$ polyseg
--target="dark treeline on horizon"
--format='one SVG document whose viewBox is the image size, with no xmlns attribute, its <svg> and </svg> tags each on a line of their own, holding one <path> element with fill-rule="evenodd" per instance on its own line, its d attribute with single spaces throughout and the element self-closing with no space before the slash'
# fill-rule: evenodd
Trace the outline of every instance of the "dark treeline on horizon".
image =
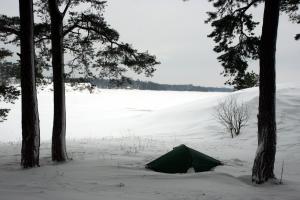
<svg viewBox="0 0 300 200">
<path fill-rule="evenodd" d="M 128 78 L 124 78 L 119 80 L 115 79 L 95 79 L 87 78 L 89 79 L 79 78 L 68 78 L 67 77 L 66 82 L 71 83 L 89 83 L 99 88 L 106 89 L 128 89 L 149 90 L 174 91 L 191 91 L 212 92 L 232 92 L 233 90 L 229 88 L 221 87 L 213 87 L 195 86 L 191 84 L 162 84 L 149 81 L 133 80 Z"/>
</svg>

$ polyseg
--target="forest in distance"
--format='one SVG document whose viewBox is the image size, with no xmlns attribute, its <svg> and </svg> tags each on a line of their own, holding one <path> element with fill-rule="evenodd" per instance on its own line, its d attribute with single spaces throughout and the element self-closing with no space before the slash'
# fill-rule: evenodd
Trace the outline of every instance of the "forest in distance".
<svg viewBox="0 0 300 200">
<path fill-rule="evenodd" d="M 211 92 L 232 92 L 233 90 L 234 89 L 223 87 L 213 87 L 199 86 L 195 86 L 191 84 L 164 84 L 156 83 L 151 81 L 147 81 L 128 79 L 122 79 L 118 80 L 114 79 L 113 80 L 103 79 L 73 79 L 69 78 L 65 80 L 67 81 L 65 82 L 73 84 L 80 83 L 89 83 L 99 88 L 106 89 L 127 89 L 148 90 L 170 91 L 190 91 Z"/>
</svg>

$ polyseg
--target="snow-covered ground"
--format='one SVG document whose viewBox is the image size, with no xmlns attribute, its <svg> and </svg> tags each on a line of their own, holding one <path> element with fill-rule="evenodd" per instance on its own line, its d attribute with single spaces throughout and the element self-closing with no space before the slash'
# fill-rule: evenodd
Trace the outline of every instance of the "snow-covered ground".
<svg viewBox="0 0 300 200">
<path fill-rule="evenodd" d="M 258 200 L 273 199 L 284 200 L 288 199 L 299 200 L 300 193 L 300 86 L 292 84 L 278 85 L 277 92 L 277 112 L 278 144 L 275 168 L 276 176 L 280 177 L 282 164 L 284 160 L 283 185 L 267 184 L 260 186 L 252 185 L 250 178 L 253 161 L 257 145 L 256 119 L 258 98 L 258 88 L 253 88 L 233 93 L 218 93 L 118 90 L 95 90 L 92 94 L 87 90 L 80 91 L 67 88 L 67 145 L 69 157 L 73 160 L 63 164 L 53 164 L 50 157 L 52 117 L 52 93 L 49 87 L 39 91 L 39 105 L 41 128 L 41 168 L 22 170 L 19 165 L 21 132 L 20 105 L 19 100 L 13 107 L 7 121 L 0 123 L 0 200 L 31 199 L 68 199 L 73 200 L 92 199 L 115 200 L 123 199 L 128 200 L 160 199 L 181 200 L 252 199 Z M 174 174 L 164 174 L 151 171 L 144 168 L 145 164 L 158 156 L 164 154 L 179 144 L 184 144 L 218 159 L 226 165 L 217 167 L 214 171 L 202 173 Z M 238 137 L 231 139 L 213 118 L 214 107 L 223 99 L 230 95 L 235 95 L 249 106 L 250 114 L 249 124 Z"/>
</svg>

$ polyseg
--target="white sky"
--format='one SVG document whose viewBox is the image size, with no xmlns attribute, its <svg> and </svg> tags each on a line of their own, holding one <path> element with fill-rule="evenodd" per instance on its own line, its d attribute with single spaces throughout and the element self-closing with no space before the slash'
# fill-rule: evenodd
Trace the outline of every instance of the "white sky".
<svg viewBox="0 0 300 200">
<path fill-rule="evenodd" d="M 213 52 L 214 43 L 211 39 L 206 37 L 211 31 L 210 25 L 204 24 L 206 17 L 206 12 L 212 9 L 208 1 L 200 0 L 191 0 L 187 2 L 183 2 L 180 0 L 108 0 L 105 14 L 107 22 L 120 33 L 122 41 L 130 43 L 135 47 L 143 51 L 148 50 L 151 54 L 155 54 L 161 63 L 157 68 L 156 72 L 151 80 L 155 82 L 177 84 L 190 84 L 212 86 L 222 86 L 225 80 L 220 74 L 222 68 L 216 59 L 218 55 Z M 287 17 L 282 15 L 280 20 L 277 51 L 277 83 L 294 82 L 300 82 L 299 78 L 300 74 L 300 41 L 296 42 L 293 38 L 296 33 L 300 33 L 300 26 L 295 25 L 288 22 Z M 1 0 L 0 12 L 11 15 L 18 15 L 18 0 Z M 252 68 L 257 71 L 257 61 L 251 64 Z M 255 13 L 258 20 L 261 16 L 261 9 Z M 146 78 L 134 76 L 136 78 L 144 79 Z"/>
</svg>

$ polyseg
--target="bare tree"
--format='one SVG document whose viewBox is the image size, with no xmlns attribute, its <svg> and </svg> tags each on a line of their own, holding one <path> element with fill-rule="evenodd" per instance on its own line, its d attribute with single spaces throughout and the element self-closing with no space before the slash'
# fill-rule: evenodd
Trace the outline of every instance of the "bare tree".
<svg viewBox="0 0 300 200">
<path fill-rule="evenodd" d="M 214 112 L 215 117 L 221 125 L 225 127 L 228 132 L 230 133 L 232 138 L 235 136 L 239 135 L 242 128 L 246 126 L 249 118 L 249 114 L 248 109 L 246 104 L 242 103 L 238 103 L 237 98 L 236 96 L 232 95 L 221 101 L 220 101 L 216 108 L 215 113 Z"/>
</svg>

